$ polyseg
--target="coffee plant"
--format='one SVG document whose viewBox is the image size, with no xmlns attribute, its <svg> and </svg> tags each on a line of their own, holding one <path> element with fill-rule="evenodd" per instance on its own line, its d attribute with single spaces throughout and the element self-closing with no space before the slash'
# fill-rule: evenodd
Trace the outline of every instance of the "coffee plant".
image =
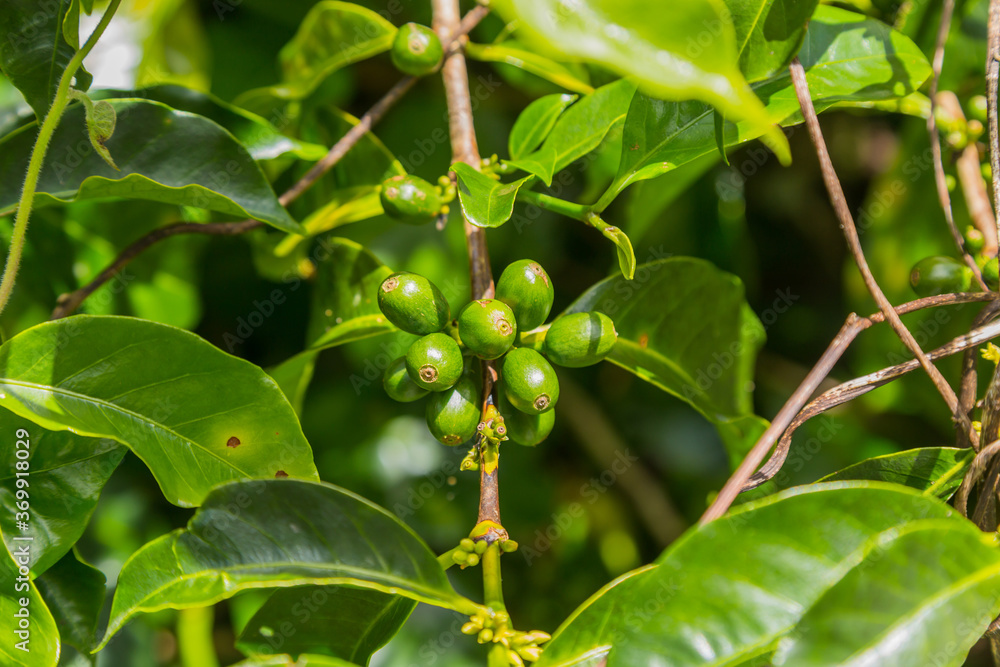
<svg viewBox="0 0 1000 667">
<path fill-rule="evenodd" d="M 6 259 L 0 286 L 0 528 L 7 551 L 0 560 L 2 665 L 356 666 L 421 665 L 557 666 L 1000 665 L 1000 347 L 998 275 L 1000 0 L 684 0 L 481 0 L 290 0 L 0 0 L 0 235 Z"/>
</svg>

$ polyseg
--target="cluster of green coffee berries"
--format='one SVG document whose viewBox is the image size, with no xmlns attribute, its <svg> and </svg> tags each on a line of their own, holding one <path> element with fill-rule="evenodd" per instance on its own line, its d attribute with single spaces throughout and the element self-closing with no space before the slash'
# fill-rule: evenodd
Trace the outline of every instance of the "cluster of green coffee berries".
<svg viewBox="0 0 1000 667">
<path fill-rule="evenodd" d="M 922 259 L 913 266 L 910 275 L 910 284 L 916 294 L 923 297 L 947 293 L 966 292 L 974 289 L 973 284 L 974 277 L 972 269 L 960 260 L 946 256 L 933 256 Z M 982 233 L 971 227 L 965 232 L 965 249 L 972 254 L 981 272 L 985 283 L 992 289 L 996 289 L 1000 280 L 997 257 L 989 257 L 983 254 L 984 241 Z"/>
<path fill-rule="evenodd" d="M 381 284 L 377 296 L 380 309 L 389 321 L 405 332 L 421 336 L 387 368 L 382 382 L 388 395 L 399 402 L 411 402 L 429 395 L 425 418 L 432 434 L 444 444 L 454 446 L 468 441 L 479 432 L 497 440 L 509 439 L 529 447 L 539 444 L 551 433 L 555 419 L 553 410 L 559 398 L 559 383 L 551 363 L 572 368 L 596 364 L 608 354 L 618 338 L 612 320 L 602 313 L 585 312 L 562 316 L 550 325 L 539 350 L 519 345 L 519 334 L 542 326 L 550 312 L 554 294 L 550 278 L 537 262 L 522 259 L 507 266 L 496 285 L 495 298 L 474 300 L 464 306 L 453 321 L 447 299 L 429 279 L 414 273 L 394 273 Z M 481 360 L 498 360 L 499 402 L 496 408 L 503 419 L 480 421 L 483 414 Z"/>
</svg>

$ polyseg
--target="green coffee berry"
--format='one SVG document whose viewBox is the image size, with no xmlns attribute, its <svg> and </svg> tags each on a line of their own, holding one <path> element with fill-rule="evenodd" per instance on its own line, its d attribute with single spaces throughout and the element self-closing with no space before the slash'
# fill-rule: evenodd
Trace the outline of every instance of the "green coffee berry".
<svg viewBox="0 0 1000 667">
<path fill-rule="evenodd" d="M 1000 280 L 1000 266 L 998 266 L 998 259 L 995 257 L 982 262 L 980 266 L 982 275 L 985 283 L 993 289 L 996 289 Z"/>
<path fill-rule="evenodd" d="M 441 333 L 431 333 L 412 343 L 405 355 L 406 370 L 417 385 L 430 391 L 440 392 L 450 388 L 458 381 L 462 374 L 463 364 L 462 353 L 456 341 L 448 335 Z"/>
<path fill-rule="evenodd" d="M 551 410 L 555 405 L 559 396 L 559 384 L 555 371 L 542 355 L 530 348 L 514 348 L 504 358 L 502 368 L 502 379 L 506 397 L 513 407 L 528 414 L 538 414 Z"/>
<path fill-rule="evenodd" d="M 592 365 L 602 360 L 611 350 L 617 340 L 617 333 L 613 322 L 606 314 L 594 311 L 577 313 L 562 316 L 554 321 L 547 332 L 542 350 L 553 363 L 566 367 L 582 367 Z"/>
<path fill-rule="evenodd" d="M 982 232 L 973 226 L 969 226 L 964 234 L 965 240 L 965 246 L 967 251 L 972 254 L 976 254 L 981 252 L 985 244 L 985 238 Z"/>
<path fill-rule="evenodd" d="M 414 273 L 401 272 L 390 275 L 380 286 L 377 297 L 379 308 L 390 322 L 404 331 L 417 335 L 425 335 L 439 331 L 447 325 L 451 315 L 449 305 L 443 294 L 429 279 Z"/>
<path fill-rule="evenodd" d="M 945 293 L 966 291 L 970 288 L 972 280 L 972 270 L 960 262 L 950 257 L 933 256 L 924 259 L 914 265 L 910 275 L 910 283 L 915 293 L 922 297 L 930 296 Z"/>
<path fill-rule="evenodd" d="M 399 357 L 390 363 L 383 376 L 383 385 L 387 395 L 398 402 L 410 402 L 415 401 L 427 395 L 428 391 L 415 383 L 407 371 L 405 363 L 405 357 Z"/>
<path fill-rule="evenodd" d="M 435 32 L 429 27 L 415 23 L 407 23 L 399 28 L 393 43 L 390 55 L 393 63 L 400 71 L 413 76 L 424 76 L 433 72 L 439 65 L 443 57 L 443 50 L 441 42 Z"/>
<path fill-rule="evenodd" d="M 469 303 L 460 312 L 457 320 L 459 335 L 467 349 L 482 359 L 497 359 L 509 350 L 515 338 L 517 329 L 514 314 L 505 303 L 493 299 L 481 299 Z"/>
<path fill-rule="evenodd" d="M 527 414 L 512 407 L 503 395 L 500 406 L 509 439 L 518 444 L 526 446 L 535 446 L 545 440 L 552 431 L 555 421 L 555 411 L 551 410 L 538 414 Z"/>
<path fill-rule="evenodd" d="M 380 200 L 385 214 L 392 218 L 408 224 L 420 225 L 432 221 L 441 211 L 443 204 L 438 189 L 432 184 L 418 177 L 409 174 L 393 176 L 383 182 L 380 193 Z"/>
<path fill-rule="evenodd" d="M 453 387 L 445 391 L 434 393 L 427 402 L 426 419 L 429 430 L 443 444 L 455 446 L 467 441 L 476 434 L 480 418 L 480 408 L 478 404 L 479 387 L 466 375 L 460 379 Z"/>
<path fill-rule="evenodd" d="M 544 323 L 552 307 L 554 296 L 553 286 L 549 277 L 539 263 L 526 259 L 514 262 L 506 267 L 496 285 L 496 298 L 511 307 L 521 332 L 533 329 Z"/>
</svg>

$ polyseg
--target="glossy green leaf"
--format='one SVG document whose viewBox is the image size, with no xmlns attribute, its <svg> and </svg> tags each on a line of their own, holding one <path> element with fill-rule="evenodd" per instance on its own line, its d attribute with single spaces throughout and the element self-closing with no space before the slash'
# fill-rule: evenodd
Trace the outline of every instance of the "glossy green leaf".
<svg viewBox="0 0 1000 667">
<path fill-rule="evenodd" d="M 132 616 L 165 608 L 185 608 L 212 604 L 247 589 L 298 586 L 309 584 L 350 584 L 474 614 L 477 606 L 454 591 L 436 558 L 416 534 L 389 512 L 354 494 L 329 484 L 280 479 L 236 482 L 216 488 L 186 526 L 145 545 L 122 568 L 112 607 L 111 616 L 102 647 Z"/>
<path fill-rule="evenodd" d="M 739 55 L 735 32 L 726 7 L 720 0 L 692 0 L 671 5 L 667 12 L 660 3 L 649 0 L 581 0 L 570 7 L 557 0 L 497 0 L 491 4 L 508 20 L 518 20 L 528 35 L 566 55 L 601 64 L 635 80 L 646 93 L 662 99 L 683 100 L 698 99 L 717 108 L 728 118 L 745 121 L 761 132 L 784 159 L 788 159 L 787 140 L 773 125 L 761 102 L 753 93 L 737 67 Z"/>
<path fill-rule="evenodd" d="M 564 313 L 599 310 L 613 319 L 619 339 L 607 359 L 690 404 L 716 425 L 734 459 L 738 460 L 766 426 L 766 422 L 752 413 L 752 394 L 746 387 L 752 381 L 756 354 L 765 339 L 763 328 L 745 301 L 744 288 L 739 279 L 700 259 L 677 257 L 648 262 L 637 267 L 633 282 L 621 277 L 609 278 L 596 284 L 579 297 Z M 714 304 L 711 312 L 704 309 L 704 303 Z"/>
<path fill-rule="evenodd" d="M 866 558 L 823 594 L 799 622 L 791 636 L 780 642 L 773 664 L 807 667 L 878 665 L 882 667 L 907 667 L 923 663 L 944 667 L 961 667 L 968 653 L 1000 611 L 1000 598 L 996 595 L 1000 581 L 1000 553 L 993 537 L 981 534 L 971 522 L 951 520 L 919 521 L 868 541 Z"/>
<path fill-rule="evenodd" d="M 336 658 L 318 655 L 300 655 L 296 661 L 288 655 L 258 656 L 249 658 L 234 665 L 231 667 L 359 667 L 358 665 Z"/>
<path fill-rule="evenodd" d="M 467 43 L 464 48 L 467 57 L 477 61 L 500 63 L 519 68 L 572 92 L 589 94 L 595 89 L 588 83 L 579 79 L 572 71 L 554 60 L 524 46 L 515 40 L 507 40 L 501 43 L 485 44 Z"/>
<path fill-rule="evenodd" d="M 314 161 L 323 157 L 327 151 L 326 147 L 319 144 L 301 141 L 284 135 L 270 122 L 262 117 L 223 101 L 209 94 L 179 85 L 157 85 L 133 90 L 104 89 L 90 93 L 93 99 L 126 98 L 138 98 L 159 102 L 179 111 L 185 111 L 210 119 L 230 132 L 246 149 L 255 160 L 270 160 L 286 155 L 291 155 L 304 160 Z"/>
<path fill-rule="evenodd" d="M 373 590 L 342 586 L 308 586 L 276 590 L 248 622 L 237 640 L 237 648 L 250 655 L 261 655 L 281 651 L 295 656 L 304 653 L 329 655 L 366 666 L 372 654 L 392 638 L 409 616 L 415 605 L 414 600 Z"/>
<path fill-rule="evenodd" d="M 229 133 L 212 121 L 193 114 L 177 111 L 157 102 L 133 99 L 109 100 L 118 117 L 115 133 L 105 144 L 121 171 L 116 171 L 103 162 L 90 145 L 82 105 L 75 105 L 67 110 L 53 136 L 39 180 L 35 203 L 40 205 L 97 198 L 125 197 L 200 207 L 240 217 L 255 218 L 285 231 L 295 232 L 301 229 L 281 205 L 254 159 Z M 37 129 L 34 122 L 0 139 L 0 216 L 10 213 L 16 206 Z"/>
<path fill-rule="evenodd" d="M 735 32 L 741 70 L 748 81 L 755 82 L 781 72 L 791 61 L 801 46 L 807 24 L 818 4 L 818 0 L 724 0 Z"/>
<path fill-rule="evenodd" d="M 566 108 L 578 99 L 579 95 L 563 94 L 552 94 L 540 98 L 532 102 L 521 112 L 516 120 L 508 138 L 508 148 L 511 159 L 518 159 L 527 155 L 538 148 L 551 131 L 559 118 Z"/>
<path fill-rule="evenodd" d="M 930 74 L 930 65 L 918 47 L 907 38 L 879 22 L 855 13 L 824 5 L 816 10 L 798 55 L 803 65 L 817 112 L 841 102 L 871 101 L 902 97 L 917 90 Z M 625 187 L 637 181 L 653 178 L 716 150 L 713 108 L 701 102 L 667 102 L 637 93 L 632 101 L 624 127 L 622 158 L 615 179 L 594 207 L 603 211 Z M 784 126 L 801 123 L 801 115 L 789 74 L 785 73 L 755 84 L 755 92 L 763 99 L 772 118 Z M 727 116 L 724 143 L 728 146 L 740 145 L 759 136 L 759 129 L 745 123 L 732 123 Z"/>
<path fill-rule="evenodd" d="M 974 450 L 943 447 L 913 449 L 865 460 L 823 478 L 818 481 L 863 480 L 872 480 L 889 482 L 911 487 L 933 496 L 946 500 L 957 490 L 975 455 Z"/>
<path fill-rule="evenodd" d="M 608 133 L 623 122 L 635 89 L 633 84 L 623 79 L 601 87 L 572 105 L 560 117 L 540 148 L 519 159 L 509 161 L 510 165 L 536 175 L 549 186 L 555 173 L 596 148 Z"/>
<path fill-rule="evenodd" d="M 47 431 L 7 410 L 0 410 L 0 433 L 7 434 L 11 446 L 3 448 L 0 478 L 0 527 L 7 538 L 7 549 L 13 549 L 15 544 L 10 538 L 16 535 L 32 536 L 31 569 L 34 575 L 40 575 L 66 554 L 82 535 L 95 508 L 101 491 L 127 450 L 112 440 L 100 440 L 79 436 L 67 431 Z M 17 529 L 16 503 L 26 499 L 29 504 L 28 530 Z M 27 459 L 18 459 L 18 451 L 27 452 Z M 18 460 L 25 461 L 24 470 L 18 470 Z M 28 473 L 20 478 L 18 472 Z"/>
<path fill-rule="evenodd" d="M 82 655 L 87 655 L 95 643 L 98 619 L 105 600 L 106 579 L 103 573 L 81 560 L 75 550 L 71 550 L 34 582 L 57 624 L 62 642 L 78 649 Z"/>
<path fill-rule="evenodd" d="M 35 0 L 4 0 L 0 5 L 0 24 L 3 28 L 3 37 L 0 41 L 0 70 L 22 93 L 39 119 L 44 118 L 54 99 L 59 80 L 78 48 L 67 41 L 63 31 L 63 22 L 70 10 L 73 0 L 57 0 L 41 5 Z M 77 80 L 78 87 L 85 90 L 87 86 Z M 84 71 L 83 76 L 89 81 L 89 77 Z"/>
<path fill-rule="evenodd" d="M 867 557 L 881 541 L 890 540 L 908 526 L 924 524 L 928 520 L 947 520 L 957 527 L 975 530 L 949 506 L 904 487 L 874 482 L 843 482 L 799 487 L 740 506 L 722 518 L 688 532 L 661 555 L 652 569 L 641 571 L 592 597 L 561 626 L 537 663 L 539 667 L 572 665 L 582 656 L 608 654 L 607 667 L 621 667 L 650 664 L 652 656 L 673 667 L 734 667 L 768 650 L 776 640 L 787 634 L 821 596 Z M 890 623 L 890 619 L 874 617 L 872 621 Z M 843 663 L 831 660 L 826 665 Z"/>
<path fill-rule="evenodd" d="M 390 48 L 396 33 L 396 28 L 378 13 L 354 3 L 324 0 L 315 5 L 306 16 L 292 40 L 282 48 L 279 58 L 283 74 L 283 82 L 259 91 L 250 91 L 241 97 L 265 93 L 278 99 L 293 100 L 305 98 L 329 76 L 343 67 L 386 51 Z M 239 97 L 235 103 L 241 104 Z"/>
<path fill-rule="evenodd" d="M 596 226 L 603 236 L 615 244 L 619 267 L 623 277 L 629 280 L 633 279 L 636 269 L 636 258 L 632 244 L 627 234 L 618 227 L 602 222 Z"/>
<path fill-rule="evenodd" d="M 500 226 L 510 219 L 518 190 L 532 177 L 528 176 L 509 183 L 503 183 L 475 169 L 469 165 L 461 162 L 453 164 L 451 168 L 458 178 L 458 198 L 465 218 L 474 225 L 484 228 L 494 228 Z"/>
<path fill-rule="evenodd" d="M 293 410 L 272 380 L 259 367 L 224 353 L 190 332 L 133 318 L 98 316 L 75 316 L 30 328 L 0 346 L 0 405 L 50 430 L 71 430 L 82 435 L 112 439 L 128 446 L 148 465 L 168 501 L 183 506 L 197 506 L 213 486 L 234 479 L 273 477 L 277 474 L 316 480 L 317 476 L 311 452 Z"/>
<path fill-rule="evenodd" d="M 376 217 L 384 214 L 380 199 L 380 187 L 372 184 L 341 189 L 327 204 L 316 210 L 301 222 L 306 235 L 291 234 L 280 241 L 274 249 L 274 254 L 280 257 L 288 257 L 304 242 L 311 238 L 344 225 Z"/>
<path fill-rule="evenodd" d="M 4 627 L 7 635 L 0 644 L 0 659 L 4 665 L 19 665 L 23 667 L 53 667 L 57 664 L 60 650 L 59 632 L 53 617 L 30 577 L 27 564 L 30 559 L 31 541 L 14 541 L 15 546 L 10 553 L 4 548 L 0 557 L 0 614 L 4 620 Z"/>
<path fill-rule="evenodd" d="M 318 239 L 317 272 L 307 336 L 308 345 L 306 350 L 269 370 L 285 394 L 294 405 L 300 406 L 309 382 L 316 357 L 320 351 L 372 336 L 395 331 L 395 327 L 382 315 L 375 298 L 379 285 L 393 272 L 364 247 L 350 240 L 335 237 Z"/>
</svg>

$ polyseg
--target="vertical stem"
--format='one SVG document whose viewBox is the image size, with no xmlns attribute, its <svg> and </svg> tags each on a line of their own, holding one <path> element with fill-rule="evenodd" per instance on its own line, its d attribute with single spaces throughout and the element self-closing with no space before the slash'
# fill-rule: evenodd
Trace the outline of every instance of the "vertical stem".
<svg viewBox="0 0 1000 667">
<path fill-rule="evenodd" d="M 213 640 L 214 609 L 211 605 L 204 607 L 184 609 L 180 611 L 177 625 L 178 647 L 183 667 L 219 667 Z"/>
<path fill-rule="evenodd" d="M 987 85 L 988 121 L 989 129 L 991 174 L 992 178 L 994 205 L 994 212 L 998 228 L 998 238 L 1000 238 L 1000 129 L 998 129 L 998 87 L 1000 87 L 1000 23 L 1000 0 L 990 0 L 989 7 L 987 60 L 985 65 Z"/>
<path fill-rule="evenodd" d="M 484 603 L 496 612 L 506 612 L 502 589 L 502 578 L 500 562 L 501 551 L 498 543 L 493 542 L 482 555 L 481 565 L 483 573 L 484 587 Z M 494 644 L 490 649 L 488 656 L 488 667 L 508 667 L 507 649 L 501 644 Z"/>
<path fill-rule="evenodd" d="M 42 123 L 31 154 L 23 188 L 15 217 L 13 232 L 3 275 L 0 281 L 0 314 L 4 310 L 10 298 L 19 269 L 27 229 L 37 184 L 51 138 L 68 103 L 71 83 L 84 58 L 90 51 L 103 33 L 122 0 L 112 0 L 94 31 L 69 62 L 60 79 L 53 102 Z"/>
</svg>

